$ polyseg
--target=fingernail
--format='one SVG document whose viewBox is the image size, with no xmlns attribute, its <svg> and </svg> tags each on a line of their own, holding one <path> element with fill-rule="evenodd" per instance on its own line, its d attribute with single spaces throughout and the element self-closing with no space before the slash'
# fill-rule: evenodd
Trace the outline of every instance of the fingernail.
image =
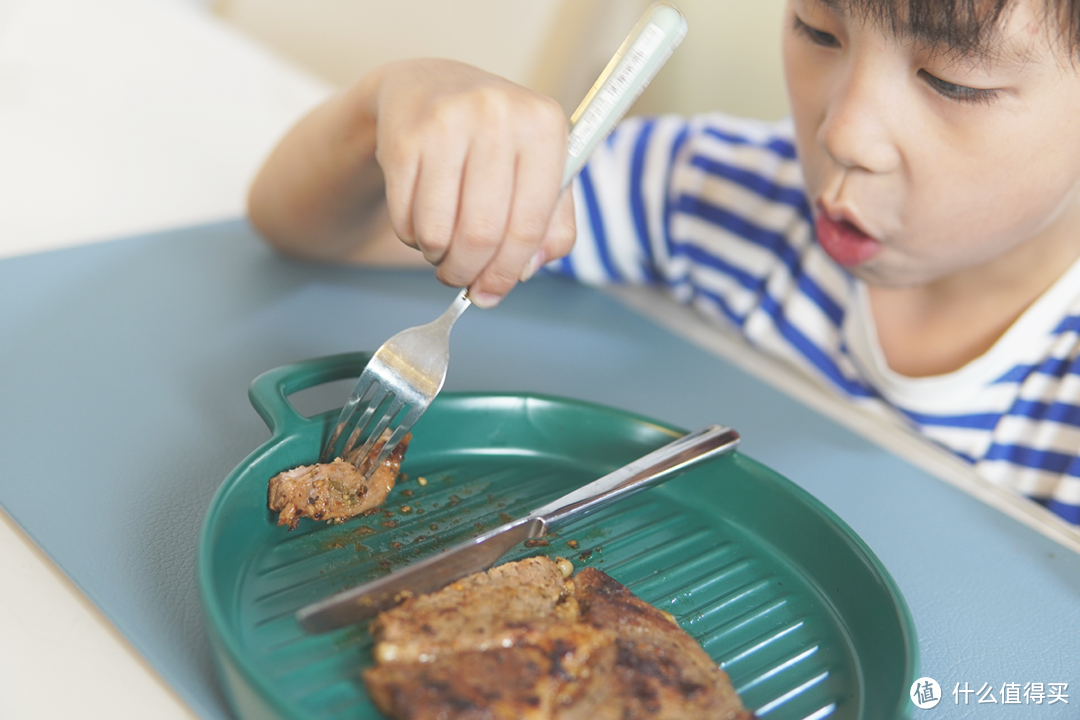
<svg viewBox="0 0 1080 720">
<path fill-rule="evenodd" d="M 502 297 L 487 293 L 480 293 L 469 291 L 469 298 L 473 304 L 482 309 L 489 309 L 495 307 L 502 299 Z"/>
<path fill-rule="evenodd" d="M 520 282 L 525 282 L 535 275 L 535 274 L 546 261 L 546 254 L 542 249 L 536 251 L 524 269 L 520 277 Z"/>
</svg>

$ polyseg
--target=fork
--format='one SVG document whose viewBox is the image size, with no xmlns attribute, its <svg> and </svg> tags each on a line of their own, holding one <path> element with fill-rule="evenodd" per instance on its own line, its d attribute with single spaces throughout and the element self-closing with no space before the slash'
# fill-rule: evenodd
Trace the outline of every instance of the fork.
<svg viewBox="0 0 1080 720">
<path fill-rule="evenodd" d="M 341 411 L 333 431 L 320 456 L 320 462 L 328 462 L 337 455 L 363 470 L 365 479 L 370 477 L 407 435 L 441 389 L 448 369 L 450 332 L 455 322 L 470 304 L 467 290 L 462 290 L 443 314 L 433 322 L 404 330 L 391 338 L 378 349 L 364 369 Z M 565 190 L 598 143 L 610 132 L 666 61 L 686 33 L 686 22 L 680 11 L 671 3 L 659 2 L 647 9 L 572 116 L 562 186 Z M 365 407 L 339 454 L 334 452 L 338 441 L 361 406 Z M 391 429 L 391 423 L 400 416 L 399 422 Z"/>
<path fill-rule="evenodd" d="M 385 439 L 379 453 L 365 470 L 365 479 L 385 460 L 407 434 L 441 389 L 448 369 L 450 332 L 455 322 L 470 304 L 467 290 L 461 290 L 448 309 L 436 321 L 407 329 L 393 336 L 377 350 L 365 367 L 341 412 L 334 430 L 321 455 L 320 462 L 327 462 L 335 456 L 334 449 L 340 436 L 362 404 L 367 404 L 339 455 L 344 459 L 363 469 L 373 448 L 381 439 Z M 376 421 L 360 448 L 356 445 L 378 410 L 384 406 L 383 413 Z M 393 419 L 405 409 L 405 414 L 387 438 L 382 438 Z"/>
</svg>

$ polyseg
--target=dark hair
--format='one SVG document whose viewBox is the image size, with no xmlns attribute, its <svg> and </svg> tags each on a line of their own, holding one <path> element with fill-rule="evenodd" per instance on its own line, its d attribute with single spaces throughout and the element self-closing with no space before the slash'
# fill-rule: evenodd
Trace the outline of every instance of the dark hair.
<svg viewBox="0 0 1080 720">
<path fill-rule="evenodd" d="M 946 48 L 963 53 L 993 53 L 998 27 L 1016 0 L 823 0 L 827 4 L 848 13 L 863 17 L 889 28 L 899 36 L 913 39 L 933 47 Z M 1080 58 L 1080 0 L 1043 0 L 1048 18 L 1057 20 L 1056 29 L 1051 21 L 1051 32 L 1057 31 L 1058 37 L 1071 52 L 1074 58 Z"/>
</svg>

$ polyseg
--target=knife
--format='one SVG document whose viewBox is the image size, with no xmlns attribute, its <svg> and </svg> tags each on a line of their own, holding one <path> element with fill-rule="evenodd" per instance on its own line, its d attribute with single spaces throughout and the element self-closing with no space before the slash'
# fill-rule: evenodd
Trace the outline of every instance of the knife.
<svg viewBox="0 0 1080 720">
<path fill-rule="evenodd" d="M 541 537 L 554 527 L 589 514 L 640 491 L 658 484 L 702 461 L 732 451 L 738 443 L 739 435 L 735 430 L 717 425 L 709 425 L 682 437 L 636 460 L 541 507 L 528 515 L 376 580 L 341 592 L 298 610 L 297 619 L 302 628 L 310 633 L 323 633 L 365 620 L 411 596 L 433 592 L 467 575 L 488 569 L 507 552 L 522 541 Z"/>
</svg>

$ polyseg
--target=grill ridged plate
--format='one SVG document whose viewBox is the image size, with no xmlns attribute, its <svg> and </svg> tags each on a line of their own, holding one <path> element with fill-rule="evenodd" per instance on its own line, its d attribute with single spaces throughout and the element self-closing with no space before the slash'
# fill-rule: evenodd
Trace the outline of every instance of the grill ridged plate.
<svg viewBox="0 0 1080 720">
<path fill-rule="evenodd" d="M 319 636 L 304 635 L 293 617 L 299 607 L 438 550 L 526 512 L 675 438 L 681 431 L 635 415 L 590 404 L 539 395 L 443 394 L 416 425 L 403 470 L 408 477 L 393 490 L 382 512 L 335 526 L 304 521 L 295 532 L 277 526 L 265 503 L 267 479 L 283 469 L 314 461 L 336 411 L 306 418 L 289 406 L 286 395 L 316 384 L 358 375 L 369 355 L 349 353 L 272 370 L 252 383 L 252 402 L 274 431 L 274 437 L 237 467 L 216 494 L 205 521 L 198 555 L 201 593 L 219 678 L 232 706 L 240 718 L 381 718 L 366 697 L 358 672 L 371 662 L 371 638 L 362 625 Z M 542 553 L 603 569 L 644 599 L 669 612 L 725 668 L 746 704 L 768 720 L 815 718 L 887 718 L 902 714 L 917 665 L 914 629 L 904 601 L 886 571 L 856 535 L 824 506 L 789 481 L 737 452 L 705 464 L 661 486 L 563 528 L 547 547 L 517 549 L 506 560 Z"/>
</svg>

